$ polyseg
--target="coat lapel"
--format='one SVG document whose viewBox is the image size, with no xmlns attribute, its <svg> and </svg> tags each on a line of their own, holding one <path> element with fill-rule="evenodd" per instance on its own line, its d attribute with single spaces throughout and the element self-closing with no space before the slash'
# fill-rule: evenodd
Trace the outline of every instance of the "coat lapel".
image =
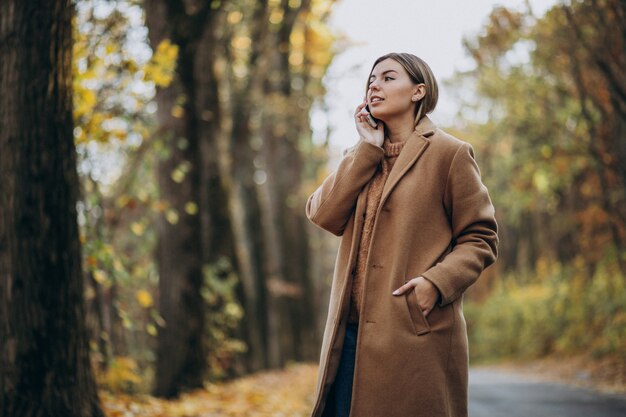
<svg viewBox="0 0 626 417">
<path fill-rule="evenodd" d="M 386 199 L 400 179 L 402 178 L 419 158 L 427 148 L 430 141 L 428 137 L 434 133 L 436 127 L 428 117 L 424 116 L 417 125 L 413 133 L 408 139 L 392 168 L 388 178 L 383 188 L 382 196 L 380 201 L 379 208 L 383 205 Z"/>
</svg>

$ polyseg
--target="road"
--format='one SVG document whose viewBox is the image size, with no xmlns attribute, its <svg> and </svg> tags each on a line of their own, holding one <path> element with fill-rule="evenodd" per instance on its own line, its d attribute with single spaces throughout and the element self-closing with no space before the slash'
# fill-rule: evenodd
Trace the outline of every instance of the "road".
<svg viewBox="0 0 626 417">
<path fill-rule="evenodd" d="M 604 394 L 588 389 L 561 384 L 527 376 L 503 371 L 477 368 L 470 371 L 469 402 L 469 417 L 626 417 L 626 396 L 622 395 Z"/>
</svg>

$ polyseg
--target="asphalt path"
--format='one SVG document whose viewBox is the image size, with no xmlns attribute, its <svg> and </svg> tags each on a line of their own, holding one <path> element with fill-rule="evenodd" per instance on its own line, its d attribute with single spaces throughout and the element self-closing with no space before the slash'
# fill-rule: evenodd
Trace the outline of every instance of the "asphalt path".
<svg viewBox="0 0 626 417">
<path fill-rule="evenodd" d="M 470 371 L 469 397 L 469 417 L 626 417 L 626 396 L 622 395 L 601 393 L 587 388 L 582 388 L 566 384 L 547 381 L 543 379 L 499 370 L 477 368 Z"/>
</svg>

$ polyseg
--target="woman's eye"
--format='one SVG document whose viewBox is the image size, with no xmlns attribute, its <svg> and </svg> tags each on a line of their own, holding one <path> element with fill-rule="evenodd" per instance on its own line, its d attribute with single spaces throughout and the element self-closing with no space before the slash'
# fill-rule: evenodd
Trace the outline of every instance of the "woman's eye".
<svg viewBox="0 0 626 417">
<path fill-rule="evenodd" d="M 393 80 L 393 78 L 388 76 L 387 76 L 384 78 L 386 82 L 388 80 Z"/>
</svg>

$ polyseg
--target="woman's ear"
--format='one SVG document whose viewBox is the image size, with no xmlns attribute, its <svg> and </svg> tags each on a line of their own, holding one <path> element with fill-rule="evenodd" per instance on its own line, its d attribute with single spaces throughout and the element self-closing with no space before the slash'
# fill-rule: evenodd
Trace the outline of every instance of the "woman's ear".
<svg viewBox="0 0 626 417">
<path fill-rule="evenodd" d="M 421 84 L 417 84 L 414 88 L 414 92 L 412 96 L 412 102 L 416 102 L 420 100 L 425 96 L 426 92 L 425 85 L 424 83 L 419 83 Z"/>
</svg>

